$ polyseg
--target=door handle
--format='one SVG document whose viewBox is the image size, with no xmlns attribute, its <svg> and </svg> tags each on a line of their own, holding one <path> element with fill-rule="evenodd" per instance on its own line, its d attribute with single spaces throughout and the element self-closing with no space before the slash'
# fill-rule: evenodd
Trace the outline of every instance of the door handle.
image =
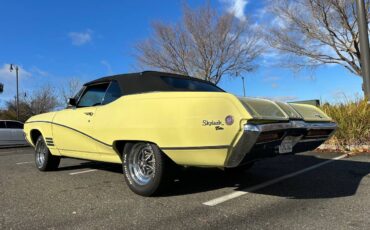
<svg viewBox="0 0 370 230">
<path fill-rule="evenodd" d="M 91 116 L 95 113 L 91 112 L 86 112 L 83 114 L 90 116 Z"/>
</svg>

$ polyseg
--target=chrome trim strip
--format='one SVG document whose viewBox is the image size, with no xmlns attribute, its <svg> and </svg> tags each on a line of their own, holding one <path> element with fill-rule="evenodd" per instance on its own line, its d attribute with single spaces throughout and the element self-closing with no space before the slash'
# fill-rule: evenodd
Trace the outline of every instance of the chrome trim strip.
<svg viewBox="0 0 370 230">
<path fill-rule="evenodd" d="M 25 123 L 48 123 L 54 125 L 55 125 L 69 129 L 79 133 L 93 140 L 109 147 L 112 147 L 112 145 L 108 144 L 97 139 L 89 135 L 78 130 L 68 126 L 53 122 L 47 121 L 29 121 Z"/>
<path fill-rule="evenodd" d="M 64 149 L 58 148 L 58 150 L 63 151 L 68 151 L 77 152 L 92 153 L 96 153 L 101 154 L 101 152 L 87 151 L 79 151 L 67 149 Z"/>
<path fill-rule="evenodd" d="M 303 121 L 298 120 L 300 121 L 291 121 L 287 123 L 279 123 L 263 124 L 259 125 L 257 124 L 253 126 L 256 126 L 260 131 L 261 132 L 272 131 L 286 129 L 297 129 L 299 128 L 311 130 L 309 129 L 336 129 L 337 127 L 336 123 L 332 122 L 310 123 Z M 248 124 L 244 126 L 244 130 L 247 131 L 246 126 L 252 124 Z"/>
</svg>

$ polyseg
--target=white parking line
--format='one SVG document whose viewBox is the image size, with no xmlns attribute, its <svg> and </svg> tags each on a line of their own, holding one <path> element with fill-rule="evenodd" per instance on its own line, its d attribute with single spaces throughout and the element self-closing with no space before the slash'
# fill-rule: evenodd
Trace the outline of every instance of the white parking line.
<svg viewBox="0 0 370 230">
<path fill-rule="evenodd" d="M 343 158 L 347 156 L 347 154 L 346 154 L 330 159 L 320 163 L 301 170 L 297 171 L 293 173 L 289 174 L 283 176 L 251 187 L 244 189 L 241 191 L 237 191 L 224 196 L 219 197 L 203 203 L 205 205 L 210 206 L 214 206 L 222 203 L 227 201 L 241 196 L 260 189 L 277 183 L 282 181 L 293 177 L 298 175 L 312 170 L 335 161 Z"/>
<path fill-rule="evenodd" d="M 34 163 L 34 161 L 30 161 L 28 162 L 21 162 L 15 163 L 18 165 L 27 164 Z"/>
<path fill-rule="evenodd" d="M 97 169 L 92 169 L 90 170 L 79 171 L 77 172 L 69 173 L 69 175 L 73 175 L 85 173 L 97 171 Z"/>
</svg>

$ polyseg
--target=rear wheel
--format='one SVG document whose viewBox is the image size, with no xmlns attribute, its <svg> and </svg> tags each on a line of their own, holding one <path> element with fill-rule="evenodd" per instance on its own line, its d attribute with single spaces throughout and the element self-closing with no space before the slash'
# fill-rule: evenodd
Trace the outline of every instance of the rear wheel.
<svg viewBox="0 0 370 230">
<path fill-rule="evenodd" d="M 56 156 L 53 156 L 50 152 L 42 136 L 39 136 L 36 143 L 35 148 L 35 159 L 36 167 L 41 171 L 48 171 L 55 170 L 58 168 L 60 161 L 60 157 Z"/>
<path fill-rule="evenodd" d="M 123 170 L 126 182 L 130 189 L 135 193 L 144 196 L 151 196 L 159 193 L 165 186 L 168 181 L 168 174 L 164 173 L 167 171 L 169 162 L 165 155 L 163 154 L 157 146 L 151 143 L 143 142 L 139 142 L 132 144 L 126 145 L 123 154 Z"/>
</svg>

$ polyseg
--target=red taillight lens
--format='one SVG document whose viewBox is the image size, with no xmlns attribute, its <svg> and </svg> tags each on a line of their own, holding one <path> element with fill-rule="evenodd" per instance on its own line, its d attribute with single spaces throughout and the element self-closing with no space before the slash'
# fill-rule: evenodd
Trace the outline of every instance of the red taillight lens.
<svg viewBox="0 0 370 230">
<path fill-rule="evenodd" d="M 316 137 L 325 137 L 329 136 L 332 131 L 333 130 L 323 130 L 325 129 L 321 130 L 320 129 L 318 130 L 309 130 L 306 136 L 305 137 L 305 138 Z"/>
<path fill-rule="evenodd" d="M 281 138 L 283 134 L 284 133 L 276 132 L 267 132 L 265 133 L 261 133 L 257 140 L 257 143 L 268 142 L 277 140 L 281 139 Z"/>
</svg>

